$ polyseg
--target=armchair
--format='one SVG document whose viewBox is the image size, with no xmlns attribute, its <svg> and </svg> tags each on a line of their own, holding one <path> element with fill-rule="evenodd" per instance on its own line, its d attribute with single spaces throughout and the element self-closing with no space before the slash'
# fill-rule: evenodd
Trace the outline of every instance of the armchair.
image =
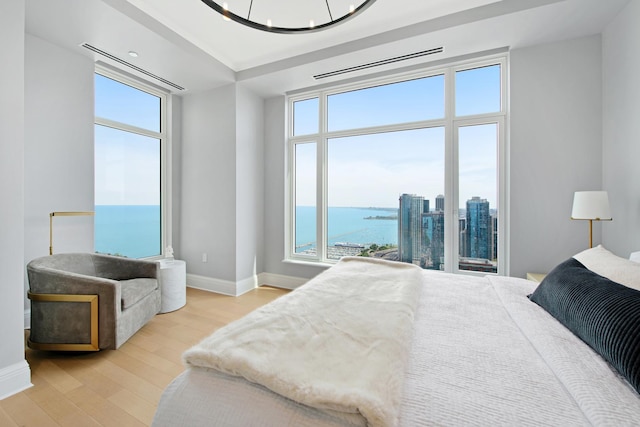
<svg viewBox="0 0 640 427">
<path fill-rule="evenodd" d="M 99 254 L 83 253 L 61 253 L 35 259 L 28 263 L 27 268 L 31 306 L 31 331 L 28 346 L 40 350 L 95 351 L 102 349 L 117 349 L 154 316 L 161 309 L 161 292 L 157 278 L 158 265 L 154 262 Z"/>
</svg>

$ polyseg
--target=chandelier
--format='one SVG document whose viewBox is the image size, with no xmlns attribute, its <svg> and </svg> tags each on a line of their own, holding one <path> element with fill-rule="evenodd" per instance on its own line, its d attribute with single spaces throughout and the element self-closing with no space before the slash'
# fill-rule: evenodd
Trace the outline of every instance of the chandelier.
<svg viewBox="0 0 640 427">
<path fill-rule="evenodd" d="M 224 20 L 232 20 L 252 28 L 268 32 L 289 34 L 294 33 L 306 33 L 319 31 L 348 20 L 369 7 L 376 0 L 228 0 L 224 2 L 218 2 L 211 0 L 203 0 L 201 1 L 222 15 Z"/>
</svg>

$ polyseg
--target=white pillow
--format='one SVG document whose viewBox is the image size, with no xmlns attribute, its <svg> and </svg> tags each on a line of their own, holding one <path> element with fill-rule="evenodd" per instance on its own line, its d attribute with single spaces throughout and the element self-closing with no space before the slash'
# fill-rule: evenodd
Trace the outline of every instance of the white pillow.
<svg viewBox="0 0 640 427">
<path fill-rule="evenodd" d="M 610 280 L 635 289 L 640 290 L 640 264 L 621 257 L 617 256 L 600 245 L 599 246 L 580 252 L 572 257 L 581 263 L 588 269 Z"/>
</svg>

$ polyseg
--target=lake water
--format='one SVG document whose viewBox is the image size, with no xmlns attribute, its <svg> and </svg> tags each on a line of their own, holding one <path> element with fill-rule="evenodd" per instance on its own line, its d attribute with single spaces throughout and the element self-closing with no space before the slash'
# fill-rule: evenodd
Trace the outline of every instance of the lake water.
<svg viewBox="0 0 640 427">
<path fill-rule="evenodd" d="M 95 207 L 95 248 L 96 252 L 121 255 L 132 258 L 140 258 L 161 255 L 161 239 L 160 206 L 156 205 L 100 205 Z"/>
<path fill-rule="evenodd" d="M 366 219 L 370 217 L 382 217 L 397 216 L 397 209 L 374 208 L 328 207 L 328 245 L 334 245 L 338 242 L 347 243 L 354 243 L 366 245 L 374 243 L 379 245 L 388 244 L 398 245 L 398 226 L 397 219 Z M 296 210 L 296 246 L 301 250 L 314 248 L 316 239 L 315 230 L 315 224 L 316 218 L 315 207 L 299 206 Z"/>
<path fill-rule="evenodd" d="M 160 206 L 154 205 L 133 206 L 119 205 L 101 205 L 95 207 L 95 248 L 97 252 L 122 255 L 133 258 L 149 257 L 161 254 L 161 243 Z M 328 245 L 332 246 L 339 242 L 368 245 L 374 243 L 380 245 L 387 244 L 398 245 L 397 219 L 365 219 L 369 217 L 388 217 L 397 215 L 397 209 L 372 208 L 328 207 Z M 315 207 L 297 207 L 296 213 L 297 217 L 296 246 L 303 250 L 315 248 Z"/>
</svg>

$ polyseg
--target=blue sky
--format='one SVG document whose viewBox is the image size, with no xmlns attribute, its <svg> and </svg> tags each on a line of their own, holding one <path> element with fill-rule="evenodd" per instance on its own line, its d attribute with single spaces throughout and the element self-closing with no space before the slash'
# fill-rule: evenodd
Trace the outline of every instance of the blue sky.
<svg viewBox="0 0 640 427">
<path fill-rule="evenodd" d="M 95 125 L 95 205 L 160 205 L 160 144 L 157 138 L 131 133 L 100 125 Z M 154 132 L 160 132 L 160 98 L 97 74 L 95 74 L 95 115 L 99 117 L 123 123 Z"/>
<path fill-rule="evenodd" d="M 430 200 L 433 207 L 437 194 L 444 194 L 444 156 L 445 142 L 444 127 L 330 139 L 328 143 L 328 206 L 383 207 L 397 207 L 399 194 L 406 193 L 420 195 Z M 444 118 L 444 75 L 430 77 L 329 96 L 328 129 L 332 131 L 426 120 L 435 120 Z M 459 206 L 464 209 L 466 201 L 475 195 L 488 199 L 492 208 L 496 207 L 497 193 L 497 125 L 459 127 Z M 500 111 L 500 72 L 499 65 L 456 72 L 456 116 Z M 299 146 L 296 155 L 298 168 L 296 175 L 299 188 L 296 195 L 296 205 L 315 205 L 315 143 Z M 302 135 L 318 132 L 318 103 L 315 99 L 295 103 L 294 135 Z"/>
<path fill-rule="evenodd" d="M 424 129 L 331 139 L 329 143 L 329 206 L 395 207 L 400 193 L 419 194 L 434 203 L 435 195 L 444 194 L 444 129 L 440 127 Z M 100 205 L 160 204 L 160 172 L 159 141 L 155 138 L 127 133 L 102 126 L 96 126 L 96 163 L 95 204 Z M 329 97 L 328 128 L 332 131 L 426 120 L 436 120 L 444 117 L 444 75 L 435 76 L 337 94 Z M 470 197 L 479 196 L 488 199 L 492 207 L 496 207 L 496 125 L 459 128 L 460 208 Z M 160 131 L 160 98 L 95 74 L 96 116 L 156 132 Z M 491 66 L 456 73 L 456 115 L 461 116 L 485 112 L 494 112 L 500 110 L 500 66 Z M 310 144 L 297 148 L 297 205 L 315 205 L 315 145 Z M 318 129 L 318 100 L 314 99 L 295 103 L 295 135 L 316 133 Z"/>
<path fill-rule="evenodd" d="M 103 126 L 95 125 L 95 156 L 96 160 L 95 171 L 95 205 L 160 205 L 160 144 L 158 139 L 129 133 Z"/>
</svg>

